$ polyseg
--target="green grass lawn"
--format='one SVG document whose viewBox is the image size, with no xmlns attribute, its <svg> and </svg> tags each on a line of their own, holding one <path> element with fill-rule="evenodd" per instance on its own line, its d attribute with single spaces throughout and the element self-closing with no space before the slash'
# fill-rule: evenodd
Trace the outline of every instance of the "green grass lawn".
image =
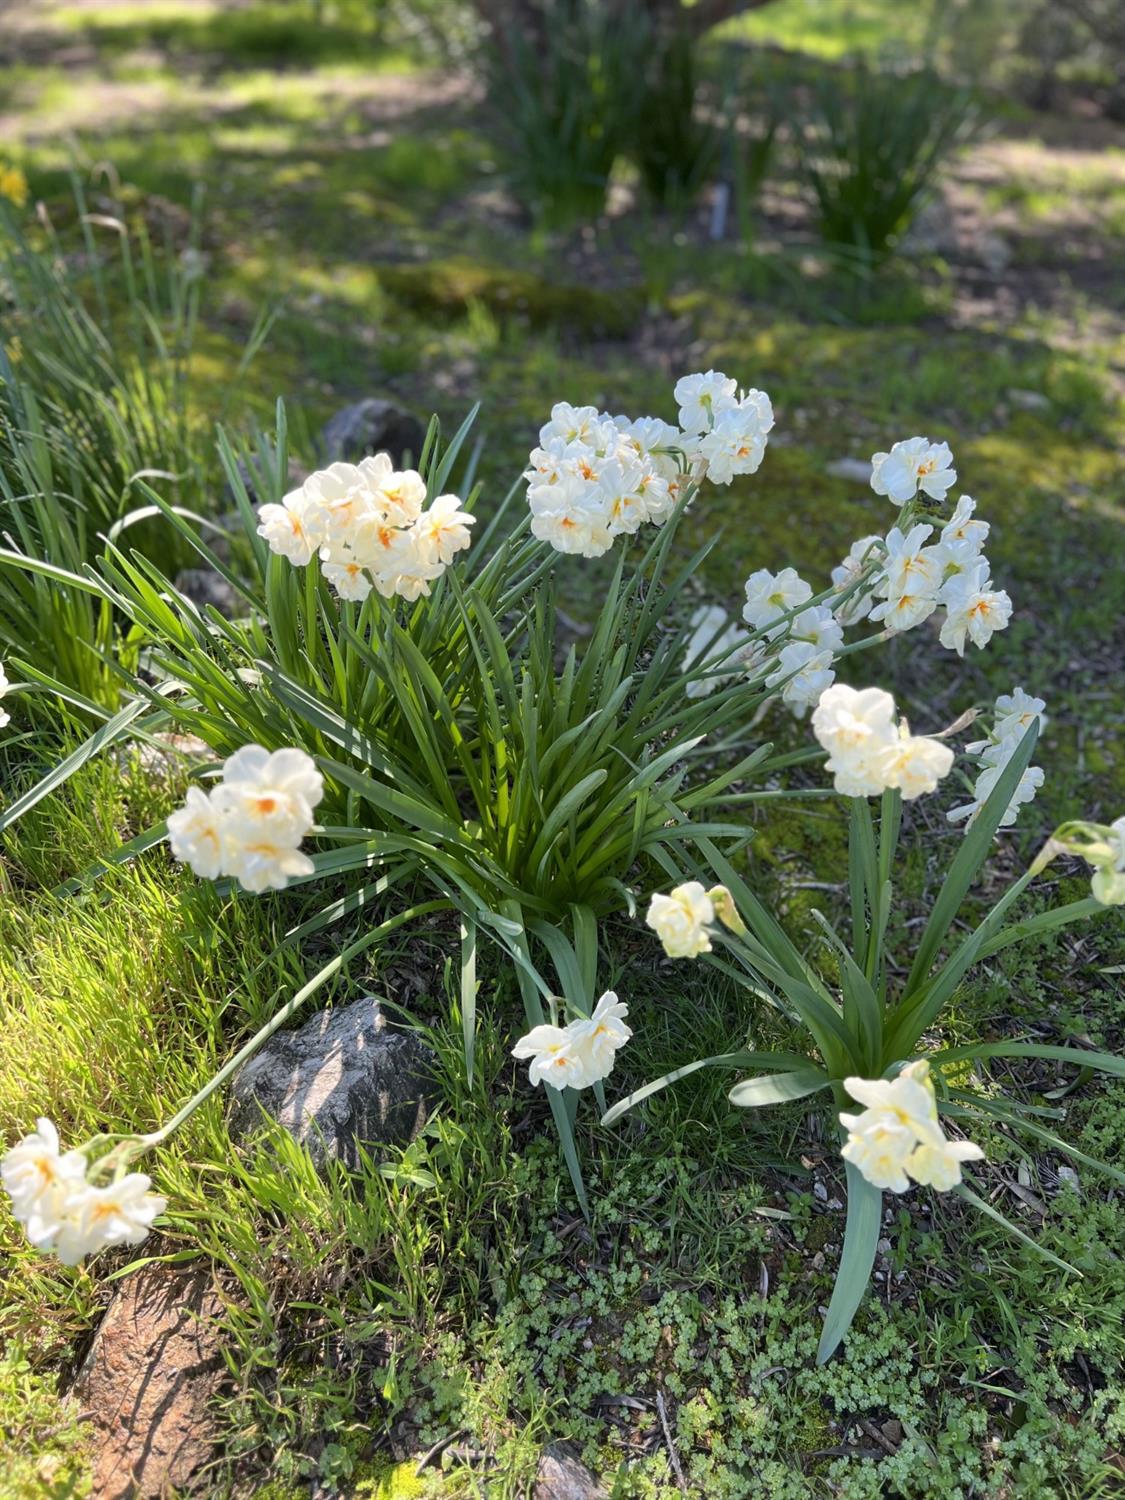
<svg viewBox="0 0 1125 1500">
<path fill-rule="evenodd" d="M 855 537 L 890 524 L 886 501 L 825 469 L 917 431 L 951 442 L 964 485 L 993 526 L 988 555 L 1017 609 L 1011 628 L 962 664 L 915 631 L 865 666 L 924 730 L 1019 684 L 1047 698 L 1046 787 L 996 853 L 996 870 L 1020 870 L 1055 823 L 1076 812 L 1108 822 L 1125 810 L 1121 701 L 1125 326 L 1121 289 L 1086 275 L 1120 230 L 1120 146 L 1101 167 L 1052 165 L 1049 145 L 1018 174 L 981 188 L 990 211 L 1015 213 L 1051 284 L 1015 282 L 1013 300 L 968 297 L 960 272 L 935 253 L 893 263 L 869 285 L 807 261 L 807 244 L 710 245 L 629 212 L 600 229 L 596 246 L 532 233 L 508 216 L 486 120 L 472 97 L 345 17 L 317 25 L 308 6 L 106 5 L 44 11 L 44 25 L 87 50 L 66 68 L 33 49 L 7 72 L 11 149 L 66 236 L 74 233 L 66 179 L 74 130 L 82 169 L 112 161 L 120 185 L 93 177 L 90 206 L 144 220 L 179 253 L 194 183 L 206 184 L 204 328 L 191 367 L 193 419 L 266 423 L 284 395 L 299 457 L 312 463 L 318 424 L 348 399 L 386 393 L 452 424 L 480 398 L 486 513 L 515 477 L 555 399 L 672 417 L 675 376 L 712 365 L 771 392 L 779 421 L 761 472 L 700 503 L 697 533 L 723 532 L 699 595 L 733 607 L 751 570 L 793 564 L 819 585 Z M 894 1201 L 872 1289 L 843 1355 L 819 1370 L 812 1360 L 841 1245 L 840 1166 L 821 1119 L 799 1104 L 763 1113 L 731 1110 L 725 1074 L 699 1073 L 609 1131 L 581 1113 L 593 1219 L 580 1219 L 539 1097 L 507 1055 L 520 1009 L 510 974 L 484 959 L 477 1077 L 467 1086 L 449 964 L 453 934 L 440 924 L 410 931 L 341 972 L 327 999 L 372 991 L 404 1004 L 440 1052 L 442 1103 L 419 1141 L 381 1169 L 323 1180 L 281 1131 L 247 1153 L 231 1145 L 218 1100 L 203 1108 L 150 1169 L 170 1204 L 167 1227 L 144 1253 L 207 1257 L 223 1290 L 237 1374 L 221 1406 L 226 1462 L 213 1492 L 298 1496 L 315 1481 L 361 1497 L 526 1495 L 544 1441 L 573 1437 L 617 1500 L 679 1495 L 654 1395 L 664 1396 L 689 1493 L 710 1497 L 1104 1497 L 1125 1484 L 1125 1227 L 1118 1188 L 996 1131 L 984 1139 L 999 1207 L 1083 1275 L 1067 1278 L 951 1198 L 918 1194 Z M 47 1112 L 67 1136 L 158 1124 L 324 960 L 278 943 L 317 903 L 302 894 L 222 900 L 156 850 L 75 898 L 51 891 L 175 806 L 184 786 L 110 763 L 89 766 L 4 837 L 0 851 L 0 1129 L 7 1141 Z M 86 1434 L 63 1395 L 127 1253 L 69 1272 L 28 1251 L 5 1216 L 0 1421 L 10 1459 L 0 1495 L 89 1495 Z M 964 1037 L 1030 1028 L 1120 1051 L 1125 1031 L 1121 922 L 1110 919 L 981 965 L 960 993 L 954 1027 Z M 620 918 L 605 931 L 605 973 L 643 1020 L 612 1084 L 622 1094 L 670 1068 L 764 1035 L 769 1023 L 728 988 L 657 960 L 639 925 Z M 750 876 L 806 945 L 814 942 L 813 905 L 842 905 L 847 816 L 834 802 L 759 816 Z M 925 44 L 926 9 L 783 1 L 737 23 L 737 35 L 821 59 Z M 1015 1065 L 992 1076 L 1031 1103 L 1064 1106 L 1070 1143 L 1125 1169 L 1125 1088 L 1089 1081 L 1055 1101 L 1053 1072 Z M 951 787 L 916 814 L 893 932 L 905 952 L 955 839 L 942 814 L 962 797 Z M 0 785 L 21 788 L 62 751 L 47 741 L 0 746 Z M 230 393 L 240 349 L 262 304 L 279 310 L 266 348 Z M 586 616 L 604 574 L 566 567 L 564 607 Z M 1084 877 L 1065 870 L 1044 883 L 1054 902 L 1083 895 Z M 450 1457 L 415 1480 L 417 1456 L 456 1432 Z M 803 746 L 808 729 L 777 717 L 777 736 Z M 1070 204 L 1083 224 L 1077 240 L 1055 226 Z"/>
</svg>

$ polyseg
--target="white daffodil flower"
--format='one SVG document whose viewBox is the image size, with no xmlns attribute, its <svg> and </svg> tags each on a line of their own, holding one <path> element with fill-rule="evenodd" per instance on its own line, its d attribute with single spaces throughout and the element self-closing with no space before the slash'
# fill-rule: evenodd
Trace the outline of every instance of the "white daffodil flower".
<svg viewBox="0 0 1125 1500">
<path fill-rule="evenodd" d="M 646 924 L 657 934 L 668 956 L 674 958 L 694 958 L 711 950 L 709 931 L 715 920 L 715 911 L 711 897 L 701 883 L 692 880 L 675 888 L 668 894 L 653 894 L 646 917 Z"/>
<path fill-rule="evenodd" d="M 940 634 L 941 644 L 963 656 L 967 641 L 971 640 L 980 650 L 985 646 L 995 632 L 1006 628 L 1012 613 L 1012 602 L 1006 591 L 994 589 L 988 575 L 988 563 L 981 558 L 972 569 L 949 578 L 942 587 L 940 597 L 948 612 Z"/>
<path fill-rule="evenodd" d="M 709 371 L 681 377 L 676 383 L 673 394 L 679 408 L 678 416 L 681 428 L 688 434 L 701 434 L 709 431 L 718 415 L 737 406 L 737 382 L 719 371 Z"/>
<path fill-rule="evenodd" d="M 877 452 L 872 457 L 871 487 L 877 495 L 885 496 L 900 507 L 921 492 L 940 502 L 956 480 L 951 451 L 946 443 L 933 444 L 925 437 L 916 437 L 894 444 L 889 452 Z"/>
<path fill-rule="evenodd" d="M 785 621 L 778 621 L 780 617 L 804 604 L 812 597 L 813 591 L 810 584 L 801 578 L 793 567 L 787 567 L 775 574 L 766 569 L 758 569 L 745 582 L 745 603 L 742 613 L 745 621 L 758 630 L 773 626 L 776 632 L 784 629 Z"/>
<path fill-rule="evenodd" d="M 848 1136 L 840 1154 L 857 1168 L 877 1189 L 906 1192 L 912 1181 L 946 1191 L 961 1182 L 961 1163 L 984 1158 L 980 1148 L 968 1142 L 950 1142 L 945 1136 L 938 1117 L 936 1098 L 927 1061 L 919 1060 L 906 1066 L 894 1079 L 866 1080 L 851 1076 L 843 1081 L 848 1094 L 866 1107 L 860 1115 L 841 1113 L 839 1119 Z"/>
</svg>

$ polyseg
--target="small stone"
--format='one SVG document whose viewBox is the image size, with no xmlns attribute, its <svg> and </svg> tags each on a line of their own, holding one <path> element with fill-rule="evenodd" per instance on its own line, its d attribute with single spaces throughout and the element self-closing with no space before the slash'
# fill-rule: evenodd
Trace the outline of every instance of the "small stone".
<svg viewBox="0 0 1125 1500">
<path fill-rule="evenodd" d="M 828 1190 L 825 1184 L 819 1180 L 814 1182 L 814 1195 L 820 1202 L 826 1202 L 828 1195 Z"/>
<path fill-rule="evenodd" d="M 71 1393 L 88 1416 L 93 1436 L 92 1492 L 102 1500 L 144 1500 L 190 1489 L 193 1478 L 213 1456 L 217 1433 L 210 1405 L 222 1382 L 225 1369 L 216 1321 L 223 1309 L 206 1270 L 185 1273 L 167 1265 L 153 1263 L 119 1282 Z"/>
<path fill-rule="evenodd" d="M 606 1500 L 607 1492 L 580 1460 L 578 1447 L 571 1442 L 561 1441 L 546 1445 L 541 1456 L 531 1500 Z"/>
<path fill-rule="evenodd" d="M 859 483 L 866 485 L 870 482 L 871 474 L 871 460 L 862 460 L 854 458 L 843 458 L 829 463 L 826 467 L 826 472 L 829 476 Z"/>
<path fill-rule="evenodd" d="M 1080 1185 L 1079 1173 L 1071 1166 L 1062 1163 L 1057 1170 L 1057 1175 L 1062 1185 L 1071 1187 L 1078 1192 Z"/>
<path fill-rule="evenodd" d="M 277 1120 L 310 1155 L 319 1168 L 336 1159 L 354 1171 L 360 1168 L 360 1147 L 376 1157 L 380 1146 L 405 1146 L 419 1133 L 437 1096 L 432 1073 L 437 1057 L 414 1033 L 388 1028 L 378 1000 L 371 996 L 319 1013 L 299 1029 L 278 1034 L 236 1076 L 231 1089 L 231 1135 L 244 1142 L 260 1127 L 263 1111 Z"/>
<path fill-rule="evenodd" d="M 425 427 L 414 414 L 390 401 L 378 398 L 367 398 L 338 411 L 322 429 L 322 439 L 328 462 L 343 460 L 354 462 L 369 454 L 386 451 L 396 465 L 401 465 L 408 454 L 412 463 L 416 464 L 421 454 L 425 436 Z"/>
<path fill-rule="evenodd" d="M 226 619 L 234 619 L 245 613 L 245 602 L 230 583 L 220 574 L 208 568 L 191 568 L 182 570 L 177 574 L 174 585 L 175 589 L 202 612 L 209 606 L 213 608 Z"/>
<path fill-rule="evenodd" d="M 1020 410 L 1037 412 L 1050 411 L 1052 403 L 1048 397 L 1039 391 L 1017 388 L 1012 388 L 1007 391 L 1007 398 L 1013 406 Z"/>
</svg>

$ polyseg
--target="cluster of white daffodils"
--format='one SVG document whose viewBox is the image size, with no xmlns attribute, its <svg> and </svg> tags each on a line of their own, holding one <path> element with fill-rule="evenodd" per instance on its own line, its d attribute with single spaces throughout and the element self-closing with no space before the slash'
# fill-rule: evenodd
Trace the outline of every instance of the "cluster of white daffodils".
<svg viewBox="0 0 1125 1500">
<path fill-rule="evenodd" d="M 658 893 L 652 895 L 645 923 L 657 934 L 668 956 L 674 958 L 693 958 L 712 951 L 711 934 L 717 920 L 736 933 L 744 932 L 745 928 L 735 908 L 733 899 L 725 886 L 718 885 L 708 890 L 700 882 L 692 881 L 679 885 L 666 895 Z"/>
<path fill-rule="evenodd" d="M 765 677 L 766 686 L 780 688 L 782 698 L 797 717 L 802 717 L 834 680 L 833 662 L 843 643 L 843 628 L 830 607 L 824 604 L 802 608 L 812 597 L 812 587 L 790 566 L 775 574 L 766 569 L 757 570 L 746 580 L 743 619 L 775 647 L 773 670 Z"/>
<path fill-rule="evenodd" d="M 869 797 L 890 789 L 898 789 L 905 801 L 933 791 L 953 766 L 953 750 L 936 739 L 911 734 L 905 719 L 897 723 L 894 697 L 879 688 L 857 690 L 840 682 L 824 691 L 812 715 L 812 728 L 819 743 L 829 752 L 827 767 L 833 773 L 836 792 L 848 797 Z"/>
<path fill-rule="evenodd" d="M 940 631 L 941 644 L 963 656 L 968 641 L 983 649 L 995 632 L 1008 626 L 1013 607 L 1008 593 L 993 586 L 988 561 L 980 550 L 989 525 L 971 519 L 976 502 L 964 496 L 934 545 L 926 545 L 935 528 L 920 522 L 905 533 L 896 526 L 887 534 L 882 568 L 874 584 L 870 618 L 896 634 L 912 628 L 930 617 L 941 606 L 946 612 Z"/>
<path fill-rule="evenodd" d="M 684 445 L 690 457 L 714 483 L 728 484 L 737 476 L 755 473 L 764 456 L 768 435 L 774 424 L 772 405 L 766 393 L 753 388 L 740 392 L 735 380 L 716 370 L 680 378 L 674 389 L 679 420 L 686 441 Z"/>
<path fill-rule="evenodd" d="M 655 417 L 612 416 L 592 406 L 554 405 L 525 471 L 532 533 L 559 551 L 593 558 L 605 554 L 619 536 L 634 534 L 644 523 L 663 524 L 672 514 L 687 485 L 706 476 L 716 483 L 727 484 L 736 476 L 757 471 L 774 421 L 768 396 L 754 389 L 740 393 L 734 380 L 716 371 L 682 377 L 673 390 L 679 409 L 679 428 Z"/>
<path fill-rule="evenodd" d="M 984 548 L 990 524 L 975 518 L 976 501 L 964 495 L 934 541 L 935 527 L 925 522 L 891 529 L 885 538 L 873 535 L 859 539 L 831 576 L 839 592 L 846 595 L 837 609 L 837 618 L 846 626 L 869 617 L 894 634 L 915 628 L 941 608 L 945 611 L 940 634 L 941 644 L 963 655 L 969 641 L 982 649 L 996 631 L 1006 628 L 1013 610 L 1009 595 L 994 586 Z M 934 503 L 942 504 L 956 477 L 948 444 L 932 444 L 923 437 L 896 443 L 889 453 L 873 454 L 871 484 L 874 491 L 901 507 L 921 496 Z"/>
<path fill-rule="evenodd" d="M 1000 695 L 996 700 L 992 727 L 987 737 L 965 746 L 966 754 L 974 757 L 981 768 L 973 787 L 973 800 L 950 811 L 947 815 L 950 822 L 965 821 L 966 831 L 971 827 L 1031 724 L 1037 720 L 1041 730 L 1047 723 L 1044 700 L 1030 696 L 1019 686 L 1009 695 Z M 1044 772 L 1039 766 L 1027 766 L 1000 821 L 1000 827 L 1009 827 L 1017 821 L 1019 806 L 1032 801 L 1044 781 Z"/>
<path fill-rule="evenodd" d="M 146 1174 L 129 1172 L 100 1187 L 92 1180 L 97 1174 L 82 1150 L 61 1151 L 57 1129 L 48 1119 L 39 1118 L 37 1131 L 23 1138 L 0 1159 L 0 1179 L 11 1199 L 13 1215 L 23 1226 L 31 1244 L 40 1251 L 54 1253 L 65 1265 L 76 1265 L 87 1255 L 114 1245 L 144 1241 L 155 1218 L 165 1210 L 167 1200 L 150 1192 L 151 1180 Z"/>
<path fill-rule="evenodd" d="M 0 699 L 3 699 L 9 688 L 10 684 L 6 674 L 2 663 L 0 663 Z M 4 709 L 0 708 L 0 728 L 5 727 L 10 721 L 10 716 Z"/>
<path fill-rule="evenodd" d="M 583 1089 L 607 1077 L 612 1070 L 616 1053 L 632 1036 L 632 1030 L 624 1023 L 629 1009 L 612 990 L 601 995 L 591 1016 L 574 1019 L 566 1025 L 544 1024 L 535 1027 L 517 1043 L 511 1053 L 519 1060 L 530 1060 L 529 1077 L 533 1086 L 544 1082 L 557 1089 Z"/>
<path fill-rule="evenodd" d="M 258 530 L 274 553 L 285 557 L 295 566 L 306 566 L 315 554 L 320 558 L 324 576 L 344 600 L 364 601 L 373 588 L 384 597 L 400 596 L 412 600 L 430 592 L 430 584 L 441 576 L 457 552 L 469 546 L 474 517 L 461 509 L 461 501 L 454 495 L 439 496 L 423 511 L 428 492 L 420 474 L 413 470 L 395 471 L 389 455 L 382 453 L 355 464 L 339 462 L 311 475 L 299 488 L 286 495 L 281 503 L 261 506 Z"/>
<path fill-rule="evenodd" d="M 576 407 L 560 402 L 552 408 L 551 419 L 539 431 L 540 444 L 530 455 L 527 496 L 533 534 L 561 552 L 589 557 L 602 556 L 620 535 L 635 533 L 643 523 L 662 524 L 671 516 L 686 479 L 680 455 L 684 437 L 678 429 L 656 418 L 613 417 L 590 406 Z"/>
<path fill-rule="evenodd" d="M 269 751 L 258 745 L 245 746 L 224 762 L 221 781 L 207 794 L 195 786 L 188 790 L 185 806 L 168 817 L 169 842 L 174 856 L 203 878 L 234 877 L 245 890 L 257 893 L 284 888 L 289 878 L 313 873 L 313 863 L 298 847 L 315 822 L 313 811 L 323 795 L 323 780 L 310 756 L 298 748 Z"/>
<path fill-rule="evenodd" d="M 840 1152 L 874 1187 L 899 1193 L 907 1191 L 912 1182 L 946 1191 L 960 1184 L 962 1163 L 983 1159 L 982 1148 L 970 1142 L 950 1141 L 945 1135 L 939 1121 L 934 1090 L 926 1060 L 919 1060 L 905 1067 L 894 1080 L 866 1080 L 851 1076 L 843 1081 L 846 1091 L 865 1108 L 859 1115 L 841 1113 L 838 1119 L 849 1135 Z"/>
</svg>

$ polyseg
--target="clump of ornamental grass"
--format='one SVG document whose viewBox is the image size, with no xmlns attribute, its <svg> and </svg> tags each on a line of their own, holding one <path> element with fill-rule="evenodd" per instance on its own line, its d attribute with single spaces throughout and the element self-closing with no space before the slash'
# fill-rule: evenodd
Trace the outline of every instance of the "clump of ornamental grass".
<svg viewBox="0 0 1125 1500">
<path fill-rule="evenodd" d="M 106 858 L 117 863 L 162 840 L 201 877 L 249 894 L 311 882 L 325 889 L 326 904 L 286 936 L 293 945 L 361 912 L 368 922 L 168 1123 L 147 1135 L 96 1139 L 71 1157 L 43 1124 L 14 1161 L 34 1164 L 50 1202 L 16 1180 L 19 1211 L 42 1249 L 97 1248 L 84 1219 L 88 1189 L 117 1191 L 114 1242 L 136 1239 L 157 1210 L 131 1167 L 142 1152 L 160 1143 L 353 957 L 422 915 L 452 911 L 461 925 L 459 1004 L 468 1078 L 473 1079 L 479 941 L 494 942 L 512 963 L 530 1029 L 514 1048 L 546 1090 L 576 1193 L 586 1207 L 574 1115 L 587 1089 L 604 1111 L 604 1080 L 643 1019 L 612 989 L 599 994 L 600 920 L 636 908 L 639 876 L 654 862 L 682 883 L 650 916 L 673 952 L 707 952 L 715 916 L 728 927 L 754 991 L 808 1027 L 809 1055 L 738 1057 L 773 1074 L 742 1086 L 741 1104 L 860 1085 L 881 1129 L 899 1108 L 911 1141 L 907 1180 L 943 1183 L 972 1156 L 938 1135 L 925 1066 L 913 1068 L 909 1108 L 886 1093 L 932 1024 L 961 973 L 1009 935 L 995 923 L 1024 887 L 1017 883 L 980 932 L 933 971 L 955 910 L 1010 804 L 1025 801 L 1033 730 L 1012 738 L 1043 706 L 1015 693 L 976 752 L 983 767 L 964 842 L 918 950 L 906 994 L 889 1005 L 884 947 L 899 802 L 930 792 L 955 760 L 943 737 L 913 734 L 878 690 L 859 693 L 835 681 L 839 661 L 939 615 L 941 644 L 962 654 L 1007 627 L 1012 601 L 993 584 L 984 550 L 988 529 L 966 495 L 941 519 L 956 477 L 949 447 L 917 436 L 873 456 L 872 486 L 897 512 L 888 535 L 861 538 L 819 594 L 791 568 L 757 568 L 747 580 L 741 622 L 713 604 L 684 619 L 682 592 L 717 540 L 676 562 L 673 541 L 706 514 L 706 487 L 757 472 L 775 420 L 768 397 L 712 369 L 676 383 L 677 422 L 556 403 L 523 474 L 481 529 L 470 416 L 447 444 L 432 423 L 416 470 L 396 470 L 387 457 L 330 466 L 289 492 L 286 423 L 252 455 L 219 441 L 254 566 L 247 577 L 234 572 L 170 501 L 146 484 L 145 497 L 240 596 L 236 620 L 186 601 L 152 560 L 111 540 L 98 568 L 64 576 L 68 585 L 110 605 L 139 644 L 143 671 L 119 667 L 126 704 L 84 744 L 0 815 L 7 827 L 97 752 L 173 729 L 197 735 L 212 751 L 179 811 Z M 853 802 L 852 956 L 837 941 L 843 998 L 809 965 L 729 863 L 751 835 L 732 813 L 761 799 L 834 795 L 827 787 L 792 792 L 776 784 L 784 769 L 827 752 L 837 789 Z M 588 641 L 560 651 L 556 629 L 559 554 L 595 558 L 615 551 L 615 567 Z M 824 1352 L 843 1331 L 861 1292 L 874 1200 L 861 1188 Z M 820 745 L 778 756 L 756 727 L 773 699 L 812 721 Z M 1115 831 L 1086 830 L 1085 846 L 1100 872 L 1118 861 Z M 882 1158 L 866 1124 L 856 1126 L 849 1175 Z M 876 841 L 865 798 L 884 794 L 883 830 Z M 264 503 L 255 512 L 241 474 L 248 463 Z M 690 869 L 717 871 L 719 885 L 681 881 Z M 63 691 L 40 672 L 23 693 Z M 846 643 L 845 631 L 868 618 L 876 631 Z M 364 884 L 339 895 L 333 883 L 360 871 Z M 1089 902 L 1040 923 L 1090 914 Z"/>
<path fill-rule="evenodd" d="M 128 220 L 123 209 L 91 214 L 81 178 L 72 175 L 76 235 L 60 235 L 43 206 L 32 219 L 22 201 L 0 202 L 0 304 L 3 308 L 3 337 L 0 341 L 0 650 L 17 650 L 23 660 L 69 689 L 68 705 L 87 721 L 105 716 L 117 703 L 119 681 L 110 662 L 118 620 L 108 603 L 77 588 L 69 581 L 100 553 L 104 535 L 143 534 L 144 545 L 169 573 L 190 554 L 174 530 L 152 526 L 153 510 L 140 502 L 142 481 L 157 480 L 168 486 L 173 503 L 191 514 L 209 508 L 218 473 L 209 435 L 190 410 L 189 389 L 205 278 L 201 201 L 194 202 L 186 244 L 180 252 L 155 250 L 143 223 Z M 239 381 L 268 332 L 269 318 L 256 322 L 231 382 Z"/>
</svg>

